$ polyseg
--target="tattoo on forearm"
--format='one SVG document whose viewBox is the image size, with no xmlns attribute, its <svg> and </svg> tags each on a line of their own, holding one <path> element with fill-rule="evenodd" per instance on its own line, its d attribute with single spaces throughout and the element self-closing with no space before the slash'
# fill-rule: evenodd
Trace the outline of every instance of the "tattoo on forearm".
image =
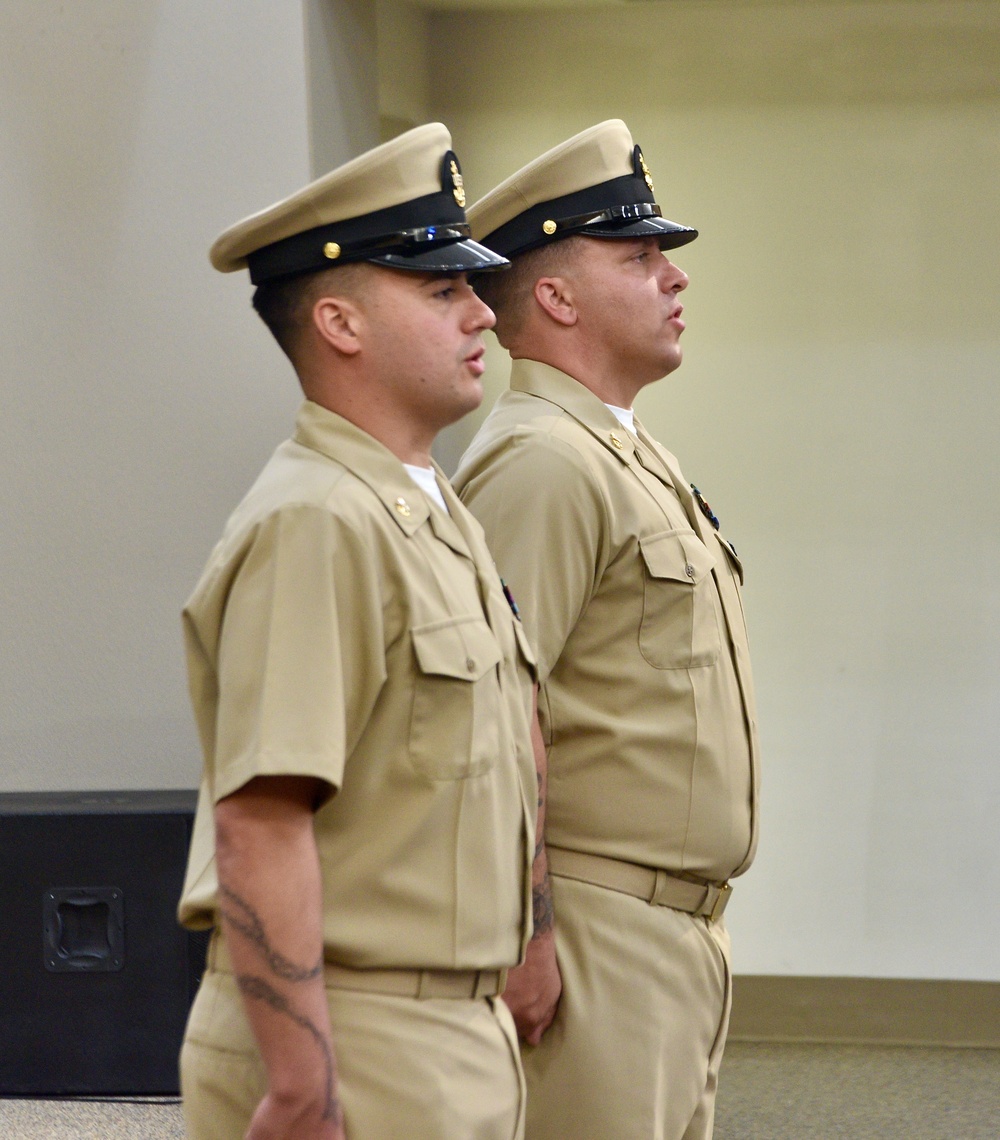
<svg viewBox="0 0 1000 1140">
<path fill-rule="evenodd" d="M 536 770 L 536 775 L 538 786 L 538 793 L 537 806 L 539 810 L 543 807 L 545 802 L 544 793 L 544 780 L 542 772 Z"/>
<path fill-rule="evenodd" d="M 551 889 L 551 881 L 547 870 L 542 880 L 538 885 L 534 886 L 532 891 L 533 909 L 533 937 L 547 932 L 553 928 L 554 922 L 554 913 Z"/>
<path fill-rule="evenodd" d="M 263 1001 L 275 1011 L 285 1015 L 311 1035 L 319 1046 L 323 1055 L 325 1071 L 325 1103 L 323 1119 L 340 1119 L 340 1105 L 334 1090 L 334 1066 L 331 1046 L 324 1034 L 310 1019 L 293 1008 L 285 996 L 276 990 L 263 979 L 249 975 L 238 975 L 236 979 L 241 992 L 246 998 Z"/>
<path fill-rule="evenodd" d="M 321 975 L 323 970 L 322 953 L 318 963 L 311 967 L 301 967 L 294 964 L 271 946 L 261 920 L 250 904 L 220 883 L 219 888 L 221 914 L 230 924 L 252 943 L 277 976 L 287 981 L 298 982 L 311 980 Z"/>
</svg>

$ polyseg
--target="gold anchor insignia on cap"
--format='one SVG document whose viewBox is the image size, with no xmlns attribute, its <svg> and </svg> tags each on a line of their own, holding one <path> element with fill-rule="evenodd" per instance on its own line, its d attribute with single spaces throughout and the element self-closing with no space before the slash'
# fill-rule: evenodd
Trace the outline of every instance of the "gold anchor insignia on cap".
<svg viewBox="0 0 1000 1140">
<path fill-rule="evenodd" d="M 547 235 L 551 235 L 555 233 L 557 228 L 557 223 L 552 220 L 546 220 L 542 226 L 543 232 Z"/>
<path fill-rule="evenodd" d="M 408 519 L 411 515 L 411 509 L 404 497 L 400 496 L 395 500 L 395 510 L 403 517 Z"/>
<path fill-rule="evenodd" d="M 453 195 L 457 204 L 460 208 L 464 208 L 466 204 L 466 196 L 464 188 L 464 181 L 456 162 L 453 158 L 450 162 L 450 169 L 453 185 Z"/>
<path fill-rule="evenodd" d="M 341 251 L 341 246 L 335 242 L 327 242 L 323 248 L 324 256 L 332 260 L 339 258 Z"/>
<path fill-rule="evenodd" d="M 651 193 L 655 193 L 654 187 L 650 170 L 642 154 L 641 150 L 639 150 L 637 156 L 643 176 L 645 182 Z"/>
</svg>

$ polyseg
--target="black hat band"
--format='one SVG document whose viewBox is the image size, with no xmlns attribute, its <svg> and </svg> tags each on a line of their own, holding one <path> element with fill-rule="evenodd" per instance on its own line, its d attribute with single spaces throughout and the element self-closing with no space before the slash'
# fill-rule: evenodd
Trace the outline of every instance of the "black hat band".
<svg viewBox="0 0 1000 1140">
<path fill-rule="evenodd" d="M 633 206 L 643 203 L 655 204 L 652 193 L 642 178 L 627 174 L 531 207 L 481 240 L 491 248 L 509 257 L 512 253 L 521 253 L 573 232 L 560 222 L 577 217 L 594 216 L 613 207 Z M 546 223 L 555 223 L 555 230 L 550 224 L 547 228 Z"/>
<path fill-rule="evenodd" d="M 290 236 L 250 253 L 247 262 L 252 283 L 258 285 L 276 278 L 317 271 L 350 261 L 368 260 L 370 256 L 396 247 L 404 257 L 408 249 L 415 251 L 466 239 L 470 235 L 464 212 L 451 191 L 441 191 L 358 217 L 324 225 Z"/>
<path fill-rule="evenodd" d="M 656 203 L 647 203 L 643 202 L 620 206 L 614 206 L 598 211 L 590 211 L 578 215 L 552 220 L 549 229 L 543 222 L 543 230 L 555 237 L 558 232 L 585 232 L 589 227 L 624 225 L 643 219 L 662 216 L 662 211 Z"/>
</svg>

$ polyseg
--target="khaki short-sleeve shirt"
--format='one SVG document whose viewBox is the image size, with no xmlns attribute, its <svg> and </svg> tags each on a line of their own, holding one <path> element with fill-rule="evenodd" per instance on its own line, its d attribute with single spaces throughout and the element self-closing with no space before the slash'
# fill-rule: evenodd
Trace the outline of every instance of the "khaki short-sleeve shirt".
<svg viewBox="0 0 1000 1140">
<path fill-rule="evenodd" d="M 538 658 L 540 718 L 548 750 L 547 841 L 554 845 L 719 881 L 747 869 L 756 847 L 757 749 L 756 716 L 740 587 L 743 571 L 733 548 L 702 513 L 673 458 L 637 425 L 635 436 L 586 387 L 548 365 L 518 359 L 513 366 L 510 391 L 503 394 L 463 458 L 453 484 L 483 526 L 499 570 L 513 590 Z"/>
<path fill-rule="evenodd" d="M 190 689 L 206 762 L 180 916 L 195 928 L 214 922 L 216 899 L 212 807 L 257 775 L 318 776 L 330 793 L 315 815 L 314 829 L 322 867 L 326 958 L 345 966 L 484 969 L 514 965 L 528 936 L 535 786 L 528 722 L 533 665 L 525 639 L 506 599 L 479 527 L 441 476 L 450 515 L 431 504 L 388 450 L 348 421 L 307 401 L 300 413 L 294 438 L 280 446 L 230 521 L 184 611 Z"/>
</svg>

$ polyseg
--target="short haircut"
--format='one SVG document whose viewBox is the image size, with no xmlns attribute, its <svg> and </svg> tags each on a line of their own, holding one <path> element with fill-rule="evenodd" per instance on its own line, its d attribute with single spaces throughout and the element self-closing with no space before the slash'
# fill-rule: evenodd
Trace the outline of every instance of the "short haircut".
<svg viewBox="0 0 1000 1140">
<path fill-rule="evenodd" d="M 510 268 L 499 272 L 476 275 L 473 286 L 478 295 L 495 313 L 497 320 L 495 331 L 497 338 L 504 347 L 509 347 L 509 342 L 520 333 L 531 304 L 535 283 L 542 277 L 560 275 L 575 258 L 586 240 L 575 234 L 560 241 L 548 244 L 513 257 Z"/>
<path fill-rule="evenodd" d="M 312 309 L 318 299 L 325 295 L 343 295 L 358 299 L 363 292 L 367 263 L 352 263 L 322 271 L 275 279 L 258 285 L 252 297 L 252 305 L 294 366 L 299 340 L 309 321 Z"/>
</svg>

